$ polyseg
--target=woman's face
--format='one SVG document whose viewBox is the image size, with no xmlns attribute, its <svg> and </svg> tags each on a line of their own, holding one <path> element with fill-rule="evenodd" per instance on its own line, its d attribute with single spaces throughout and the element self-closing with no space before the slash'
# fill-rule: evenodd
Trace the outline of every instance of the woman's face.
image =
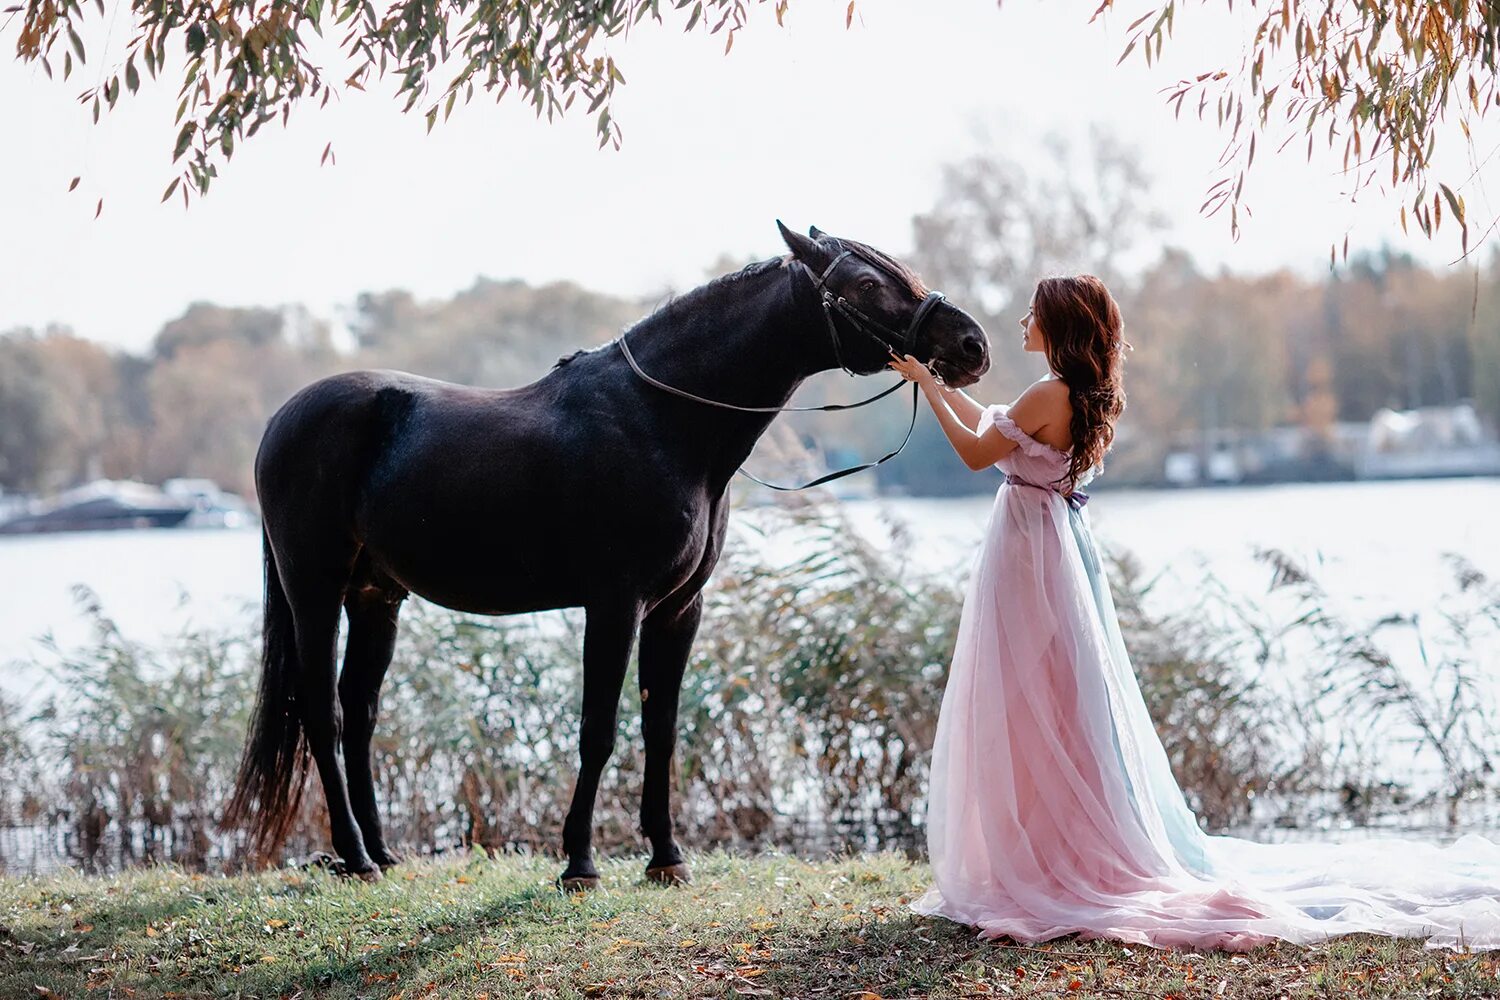
<svg viewBox="0 0 1500 1000">
<path fill-rule="evenodd" d="M 1034 295 L 1027 311 L 1019 321 L 1023 331 L 1023 338 L 1022 345 L 1024 350 L 1035 352 L 1045 352 L 1045 340 L 1040 326 L 1035 316 Z"/>
</svg>

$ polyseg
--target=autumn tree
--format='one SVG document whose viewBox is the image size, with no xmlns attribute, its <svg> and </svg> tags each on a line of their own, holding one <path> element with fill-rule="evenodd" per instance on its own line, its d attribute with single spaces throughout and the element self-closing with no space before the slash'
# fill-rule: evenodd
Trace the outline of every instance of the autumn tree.
<svg viewBox="0 0 1500 1000">
<path fill-rule="evenodd" d="M 982 394 L 988 398 L 1013 398 L 1046 370 L 1044 361 L 1022 350 L 1019 321 L 1038 279 L 1050 274 L 1087 272 L 1100 276 L 1118 296 L 1126 287 L 1127 259 L 1143 250 L 1164 223 L 1149 194 L 1150 184 L 1137 151 L 1111 131 L 1098 126 L 1079 141 L 1049 133 L 1025 159 L 994 151 L 981 151 L 945 166 L 933 207 L 913 217 L 911 262 L 930 286 L 942 290 L 977 318 L 988 331 L 993 365 Z M 970 492 L 976 487 L 972 475 L 946 444 L 940 427 L 924 412 L 902 461 L 880 467 L 882 484 L 939 493 Z M 910 416 L 903 403 L 885 402 L 877 416 L 858 419 L 848 434 L 866 454 L 882 444 L 898 442 Z M 846 386 L 838 401 L 853 399 L 862 386 Z"/>
<path fill-rule="evenodd" d="M 64 328 L 42 331 L 16 330 L 0 337 L 0 488 L 23 491 L 56 489 L 96 477 L 118 475 L 128 468 L 139 447 L 134 428 L 125 416 L 120 389 L 120 358 L 96 343 L 75 336 Z"/>
<path fill-rule="evenodd" d="M 179 476 L 204 476 L 248 497 L 254 496 L 253 460 L 268 418 L 290 395 L 311 380 L 348 366 L 348 360 L 333 351 L 327 324 L 310 316 L 304 308 L 227 307 L 197 302 L 165 325 L 154 341 L 146 389 L 149 402 L 148 441 L 140 466 L 145 477 L 153 482 Z"/>
<path fill-rule="evenodd" d="M 1321 317 L 1316 288 L 1285 272 L 1255 277 L 1228 274 L 1203 275 L 1181 251 L 1168 251 L 1123 298 L 1122 309 L 1131 318 L 1140 346 L 1126 362 L 1127 420 L 1133 439 L 1143 439 L 1152 464 L 1158 468 L 1166 449 L 1189 448 L 1205 457 L 1227 433 L 1261 431 L 1289 422 L 1293 414 L 1292 391 L 1297 368 L 1288 355 L 1315 337 Z"/>
<path fill-rule="evenodd" d="M 1476 409 L 1489 420 L 1491 427 L 1500 427 L 1500 251 L 1492 253 L 1484 272 L 1487 280 L 1482 283 L 1478 297 L 1482 299 L 1474 322 L 1469 325 L 1467 332 L 1471 359 L 1472 393 Z"/>
<path fill-rule="evenodd" d="M 1141 249 L 1165 223 L 1149 195 L 1149 182 L 1137 151 L 1110 131 L 1095 127 L 1081 143 L 1052 133 L 1040 143 L 1046 155 L 1024 161 L 1005 155 L 977 154 L 945 167 L 933 207 L 913 218 L 913 260 L 925 279 L 976 314 L 990 334 L 996 374 L 992 378 L 1004 392 L 1017 393 L 1042 372 L 1020 347 L 1019 321 L 1038 278 L 1057 273 L 1093 273 L 1113 289 L 1121 289 L 1127 257 Z"/>
<path fill-rule="evenodd" d="M 420 304 L 406 291 L 361 294 L 351 326 L 366 365 L 396 368 L 463 383 L 499 387 L 525 384 L 543 375 L 564 352 L 604 344 L 648 310 L 643 303 L 592 291 L 564 281 L 535 286 L 520 280 L 499 281 L 482 278 L 449 299 Z"/>
</svg>

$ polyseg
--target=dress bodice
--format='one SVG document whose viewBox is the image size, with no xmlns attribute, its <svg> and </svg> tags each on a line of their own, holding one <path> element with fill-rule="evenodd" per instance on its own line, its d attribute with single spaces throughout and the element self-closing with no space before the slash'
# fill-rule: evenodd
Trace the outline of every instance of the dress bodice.
<svg viewBox="0 0 1500 1000">
<path fill-rule="evenodd" d="M 1034 438 L 1023 430 L 1008 414 L 1009 406 L 1005 404 L 995 404 L 985 407 L 978 420 L 977 433 L 982 435 L 992 424 L 1003 436 L 1017 442 L 1018 446 L 995 465 L 1011 479 L 1057 490 L 1070 465 L 1071 455 Z M 1091 469 L 1078 484 L 1080 488 L 1094 476 Z"/>
</svg>

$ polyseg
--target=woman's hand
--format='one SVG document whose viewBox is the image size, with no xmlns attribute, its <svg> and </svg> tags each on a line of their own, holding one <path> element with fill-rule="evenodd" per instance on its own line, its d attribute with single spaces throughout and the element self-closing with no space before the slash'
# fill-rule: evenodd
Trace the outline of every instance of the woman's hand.
<svg viewBox="0 0 1500 1000">
<path fill-rule="evenodd" d="M 925 365 L 910 355 L 905 355 L 900 359 L 892 359 L 887 366 L 899 374 L 906 380 L 915 382 L 920 386 L 936 383 L 936 377 Z"/>
</svg>

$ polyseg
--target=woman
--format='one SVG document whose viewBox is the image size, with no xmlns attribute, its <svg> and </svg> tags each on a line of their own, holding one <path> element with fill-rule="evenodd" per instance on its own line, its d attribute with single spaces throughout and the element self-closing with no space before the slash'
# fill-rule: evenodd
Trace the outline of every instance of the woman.
<svg viewBox="0 0 1500 1000">
<path fill-rule="evenodd" d="M 1404 839 L 1331 844 L 1266 844 L 1203 833 L 1176 783 L 1131 669 L 1080 491 L 1108 449 L 1123 405 L 1121 313 L 1102 282 L 1089 275 L 1042 280 L 1022 321 L 1024 349 L 1044 355 L 1051 370 L 1010 405 L 985 406 L 942 384 L 909 355 L 890 366 L 921 386 L 954 450 L 975 471 L 997 464 L 1005 473 L 971 575 L 935 737 L 928 803 L 928 844 L 935 884 L 911 908 L 979 927 L 981 936 L 1038 941 L 1069 933 L 1154 945 L 1245 950 L 1275 938 L 1302 943 L 1357 931 L 1428 938 L 1428 946 L 1500 947 L 1500 845 L 1470 834 L 1447 848 Z"/>
</svg>

